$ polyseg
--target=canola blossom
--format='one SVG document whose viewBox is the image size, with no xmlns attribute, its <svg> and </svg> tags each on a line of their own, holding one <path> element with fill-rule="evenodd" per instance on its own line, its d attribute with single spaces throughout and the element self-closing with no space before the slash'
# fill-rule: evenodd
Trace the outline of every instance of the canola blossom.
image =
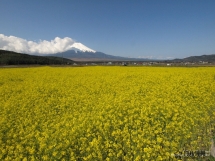
<svg viewBox="0 0 215 161">
<path fill-rule="evenodd" d="M 212 133 L 215 123 L 215 67 L 184 68 L 164 67 L 66 67 L 39 67 L 35 68 L 0 68 L 0 160 L 88 160 L 108 161 L 123 160 L 127 161 L 178 160 L 170 155 L 185 150 L 208 150 L 213 137 Z"/>
</svg>

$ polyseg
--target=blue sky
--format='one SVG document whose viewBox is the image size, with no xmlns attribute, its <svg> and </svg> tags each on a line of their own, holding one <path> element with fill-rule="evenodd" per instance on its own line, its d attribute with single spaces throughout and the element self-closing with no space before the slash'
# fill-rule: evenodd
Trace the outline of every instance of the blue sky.
<svg viewBox="0 0 215 161">
<path fill-rule="evenodd" d="M 112 55 L 130 57 L 141 57 L 164 58 L 170 57 L 181 58 L 193 55 L 215 54 L 215 0 L 122 0 L 41 0 L 0 0 L 0 33 L 6 36 L 10 35 L 37 42 L 43 40 L 51 41 L 57 37 L 63 38 L 68 37 L 85 45 L 94 50 L 103 52 Z"/>
</svg>

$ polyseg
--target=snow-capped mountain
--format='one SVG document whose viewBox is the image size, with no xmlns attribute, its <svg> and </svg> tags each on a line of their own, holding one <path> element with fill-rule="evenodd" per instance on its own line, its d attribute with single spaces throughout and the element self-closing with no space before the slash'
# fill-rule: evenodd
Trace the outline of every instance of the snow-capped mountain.
<svg viewBox="0 0 215 161">
<path fill-rule="evenodd" d="M 68 49 L 71 50 L 73 50 L 77 52 L 77 51 L 86 52 L 91 52 L 95 53 L 96 51 L 89 48 L 81 43 L 77 42 L 75 42 L 75 43 L 71 45 Z"/>
<path fill-rule="evenodd" d="M 50 56 L 61 57 L 69 59 L 76 61 L 97 61 L 114 60 L 133 60 L 132 58 L 128 58 L 116 56 L 109 55 L 101 52 L 98 52 L 86 46 L 79 42 L 74 42 L 73 44 L 68 47 L 66 51 L 62 52 L 60 52 L 53 54 L 43 54 L 43 56 Z"/>
<path fill-rule="evenodd" d="M 11 36 L 6 36 L 2 34 L 0 34 L 0 49 L 5 50 L 23 53 L 34 55 L 36 54 L 40 55 L 45 54 L 53 54 L 61 52 L 66 52 L 64 51 L 72 50 L 84 52 L 90 52 L 95 53 L 96 51 L 91 49 L 79 42 L 77 42 L 72 39 L 68 37 L 60 38 L 61 37 L 56 37 L 52 40 L 41 40 L 37 42 L 35 41 L 29 41 L 25 39 L 19 37 Z"/>
<path fill-rule="evenodd" d="M 2 34 L 0 34 L 0 49 L 22 53 L 33 55 L 42 56 L 52 56 L 56 57 L 67 58 L 73 60 L 81 60 L 79 61 L 87 60 L 91 61 L 98 60 L 131 60 L 130 58 L 126 58 L 115 56 L 110 55 L 100 52 L 98 52 L 86 46 L 79 42 L 77 42 L 72 39 L 68 37 L 60 38 L 61 37 L 56 37 L 52 40 L 48 41 L 49 40 L 42 40 L 38 42 L 33 41 L 29 41 L 25 39 L 13 36 L 6 36 Z"/>
<path fill-rule="evenodd" d="M 133 60 L 137 60 L 135 59 L 122 57 L 110 55 L 100 52 L 84 51 L 86 52 L 82 51 L 76 51 L 72 49 L 64 52 L 53 54 L 47 54 L 43 56 L 51 56 L 65 58 L 76 61 L 115 61 L 113 60 L 117 61 L 118 59 L 118 61 Z"/>
</svg>

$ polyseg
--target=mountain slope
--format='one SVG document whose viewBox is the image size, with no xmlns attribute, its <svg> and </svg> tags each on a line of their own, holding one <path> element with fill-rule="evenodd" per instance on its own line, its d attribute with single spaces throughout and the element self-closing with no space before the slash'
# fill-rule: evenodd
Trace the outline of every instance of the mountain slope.
<svg viewBox="0 0 215 161">
<path fill-rule="evenodd" d="M 129 58 L 117 56 L 114 56 L 102 53 L 103 52 L 87 52 L 89 51 L 84 52 L 71 50 L 66 51 L 61 53 L 52 54 L 48 54 L 48 56 L 64 57 L 65 58 L 77 61 L 125 61 L 140 60 L 149 61 L 149 59 L 143 59 Z"/>
<path fill-rule="evenodd" d="M 182 59 L 185 61 L 193 61 L 194 62 L 203 61 L 207 62 L 205 61 L 210 62 L 215 62 L 215 54 L 211 54 L 213 55 L 207 55 L 197 56 L 193 56 Z"/>
<path fill-rule="evenodd" d="M 211 54 L 213 55 L 207 55 L 195 56 L 191 56 L 186 58 L 180 59 L 175 59 L 171 61 L 180 62 L 198 62 L 202 61 L 207 62 L 215 62 L 215 54 Z"/>
<path fill-rule="evenodd" d="M 12 51 L 0 50 L 0 65 L 15 65 L 32 64 L 46 65 L 53 64 L 58 64 L 73 63 L 73 61 L 68 59 L 64 59 L 57 57 L 49 57 L 39 56 L 24 54 L 13 52 Z"/>
</svg>

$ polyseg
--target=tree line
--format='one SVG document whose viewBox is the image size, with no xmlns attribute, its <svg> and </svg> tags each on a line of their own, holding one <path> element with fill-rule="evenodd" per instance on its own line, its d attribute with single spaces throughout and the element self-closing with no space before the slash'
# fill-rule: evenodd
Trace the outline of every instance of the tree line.
<svg viewBox="0 0 215 161">
<path fill-rule="evenodd" d="M 39 65 L 54 65 L 67 64 L 71 64 L 74 62 L 71 60 L 67 59 L 58 57 L 50 56 L 38 56 L 25 54 L 13 52 L 12 51 L 0 50 L 0 65 L 34 65 L 38 64 Z"/>
</svg>

